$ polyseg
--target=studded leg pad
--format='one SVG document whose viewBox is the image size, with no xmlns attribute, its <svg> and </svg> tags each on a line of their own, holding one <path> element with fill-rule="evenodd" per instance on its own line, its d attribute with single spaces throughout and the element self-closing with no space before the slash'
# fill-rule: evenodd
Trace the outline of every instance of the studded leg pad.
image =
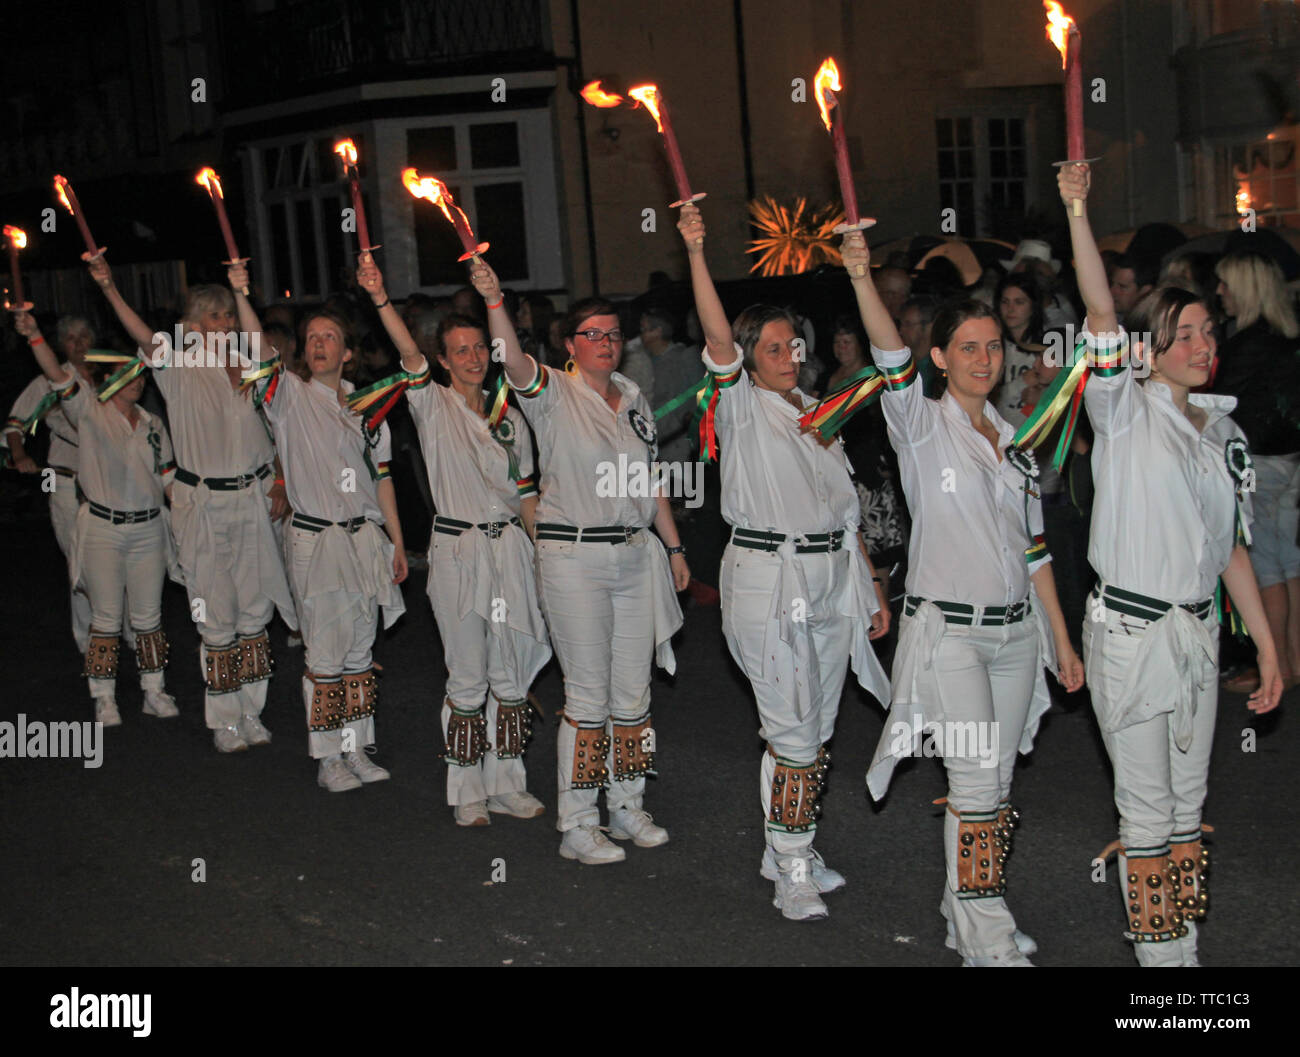
<svg viewBox="0 0 1300 1057">
<path fill-rule="evenodd" d="M 1186 920 L 1178 894 L 1181 882 L 1176 864 L 1168 852 L 1162 849 L 1151 855 L 1144 849 L 1142 854 L 1121 856 L 1122 873 L 1128 924 L 1124 937 L 1136 943 L 1166 942 L 1183 938 L 1188 932 Z"/>
<path fill-rule="evenodd" d="M 531 722 L 531 705 L 526 699 L 518 700 L 503 700 L 498 698 L 495 735 L 495 751 L 498 759 L 510 759 L 522 757 L 528 742 L 533 734 Z"/>
<path fill-rule="evenodd" d="M 240 674 L 241 645 L 236 643 L 226 647 L 204 647 L 205 670 L 208 693 L 215 694 L 224 694 L 238 691 L 241 685 Z"/>
<path fill-rule="evenodd" d="M 1199 832 L 1193 840 L 1179 840 L 1177 835 L 1171 840 L 1170 857 L 1176 868 L 1172 871 L 1171 882 L 1176 890 L 1173 894 L 1176 909 L 1181 911 L 1187 921 L 1204 921 L 1207 912 L 1209 899 L 1208 882 L 1209 855 Z"/>
<path fill-rule="evenodd" d="M 166 667 L 169 655 L 169 644 L 163 629 L 159 628 L 148 632 L 135 631 L 138 670 L 142 674 L 160 672 Z"/>
<path fill-rule="evenodd" d="M 304 673 L 314 686 L 310 710 L 309 730 L 312 734 L 340 729 L 346 721 L 345 685 L 342 678 L 318 678 L 309 673 Z"/>
<path fill-rule="evenodd" d="M 271 678 L 273 664 L 267 631 L 263 631 L 253 636 L 240 636 L 238 643 L 239 652 L 238 663 L 238 678 L 241 683 L 249 683 Z"/>
<path fill-rule="evenodd" d="M 949 805 L 948 810 L 958 817 L 957 898 L 962 899 L 995 898 L 1005 894 L 1004 866 L 1010 851 L 1012 827 L 1018 815 L 1007 804 L 993 811 L 977 811 L 957 812 Z"/>
<path fill-rule="evenodd" d="M 83 675 L 91 678 L 110 680 L 115 679 L 118 665 L 119 649 L 119 636 L 115 633 L 110 635 L 90 629 Z"/>
<path fill-rule="evenodd" d="M 451 709 L 447 730 L 445 757 L 449 764 L 464 766 L 478 765 L 486 753 L 488 744 L 486 721 L 483 708 L 468 710 L 459 709 L 447 698 L 447 704 Z"/>
<path fill-rule="evenodd" d="M 599 789 L 609 781 L 610 773 L 607 763 L 612 738 L 603 727 L 589 728 L 580 727 L 565 716 L 564 720 L 576 728 L 574 755 L 572 763 L 570 789 Z"/>
<path fill-rule="evenodd" d="M 363 719 L 374 714 L 377 701 L 377 677 L 373 668 L 363 672 L 342 675 L 342 680 L 344 691 L 344 722 L 350 722 Z"/>
<path fill-rule="evenodd" d="M 773 754 L 776 764 L 773 772 L 768 823 L 770 828 L 796 833 L 814 830 L 822 809 L 821 799 L 825 786 L 827 769 L 830 761 L 829 751 L 823 746 L 819 751 L 817 758 L 810 765 L 801 765 Z"/>
<path fill-rule="evenodd" d="M 622 781 L 635 779 L 654 769 L 654 752 L 650 750 L 654 743 L 654 734 L 648 714 L 643 720 L 631 725 L 611 724 L 612 762 L 613 780 Z"/>
</svg>

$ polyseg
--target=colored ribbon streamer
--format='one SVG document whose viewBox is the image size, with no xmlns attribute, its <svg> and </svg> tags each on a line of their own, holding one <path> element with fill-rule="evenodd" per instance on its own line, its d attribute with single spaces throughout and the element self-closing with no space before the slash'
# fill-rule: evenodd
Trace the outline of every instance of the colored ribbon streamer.
<svg viewBox="0 0 1300 1057">
<path fill-rule="evenodd" d="M 817 430 L 824 440 L 831 440 L 857 412 L 868 406 L 878 398 L 886 383 L 885 377 L 873 366 L 869 365 L 853 375 L 841 386 L 820 400 L 812 409 L 801 416 L 800 423 L 804 428 Z"/>
<path fill-rule="evenodd" d="M 702 461 L 706 463 L 716 461 L 718 450 L 714 420 L 720 389 L 733 384 L 740 371 L 726 376 L 720 384 L 718 375 L 710 372 L 702 379 L 654 411 L 654 418 L 658 420 L 674 411 L 688 401 L 694 399 L 695 409 L 692 419 L 692 427 L 698 422 L 699 436 L 699 448 Z"/>
<path fill-rule="evenodd" d="M 401 371 L 352 394 L 347 401 L 347 406 L 355 413 L 361 415 L 370 431 L 375 431 L 408 388 L 419 388 L 429 383 L 428 371 L 418 376 L 405 371 Z"/>
<path fill-rule="evenodd" d="M 97 390 L 97 397 L 100 403 L 106 402 L 116 393 L 136 379 L 145 371 L 147 364 L 142 360 L 136 357 L 127 357 L 123 366 L 100 385 Z M 110 362 L 105 360 L 96 362 Z"/>
<path fill-rule="evenodd" d="M 1082 405 L 1084 392 L 1091 369 L 1086 352 L 1086 341 L 1081 337 L 1075 347 L 1071 364 L 1060 372 L 1040 398 L 1036 406 L 1014 436 L 1012 443 L 1016 449 L 1032 449 L 1043 443 L 1064 415 L 1065 422 L 1051 460 L 1053 466 L 1061 472 L 1077 425 Z"/>
</svg>

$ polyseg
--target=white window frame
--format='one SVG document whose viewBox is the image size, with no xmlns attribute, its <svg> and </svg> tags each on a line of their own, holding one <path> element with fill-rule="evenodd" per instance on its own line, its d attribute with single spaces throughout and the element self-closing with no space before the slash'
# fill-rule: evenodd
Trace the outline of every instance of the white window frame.
<svg viewBox="0 0 1300 1057">
<path fill-rule="evenodd" d="M 1025 177 L 1025 211 L 1031 210 L 1038 201 L 1039 183 L 1036 161 L 1038 154 L 1036 119 L 1036 108 L 1030 104 L 1008 106 L 946 107 L 935 113 L 935 120 L 971 118 L 974 155 L 974 207 L 976 212 L 973 238 L 990 237 L 989 220 L 984 211 L 985 201 L 990 197 L 993 181 L 991 173 L 988 119 L 1018 119 L 1024 123 Z M 939 148 L 936 135 L 934 149 L 936 173 L 936 187 Z"/>
</svg>

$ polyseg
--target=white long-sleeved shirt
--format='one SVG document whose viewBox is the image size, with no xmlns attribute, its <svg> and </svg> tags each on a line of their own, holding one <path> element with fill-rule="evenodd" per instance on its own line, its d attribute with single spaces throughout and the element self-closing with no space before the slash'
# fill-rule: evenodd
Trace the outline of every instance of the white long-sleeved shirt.
<svg viewBox="0 0 1300 1057">
<path fill-rule="evenodd" d="M 718 364 L 705 352 L 702 356 L 705 366 L 718 377 L 719 395 L 714 418 L 720 443 L 722 517 L 735 527 L 795 534 L 824 533 L 842 529 L 854 534 L 859 526 L 860 504 L 842 442 L 821 443 L 815 434 L 802 432 L 799 422 L 801 412 L 780 394 L 755 386 L 743 368 L 740 346 L 730 364 Z M 807 409 L 815 403 L 795 388 L 793 395 Z"/>
<path fill-rule="evenodd" d="M 69 394 L 60 401 L 63 412 L 77 429 L 82 455 L 78 469 L 78 488 L 88 500 L 117 511 L 143 511 L 162 507 L 165 488 L 176 474 L 170 438 L 162 421 L 143 408 L 136 406 L 137 420 L 133 426 L 124 414 L 110 402 L 100 403 L 94 390 L 79 379 L 71 376 L 53 388 Z"/>
<path fill-rule="evenodd" d="M 49 465 L 77 471 L 79 463 L 79 441 L 77 428 L 63 412 L 61 401 L 48 411 L 42 421 L 51 434 L 47 460 Z M 43 374 L 33 379 L 24 389 L 13 405 L 4 428 L 6 432 L 14 431 L 21 432 L 23 422 L 34 413 L 41 400 L 51 393 L 54 387 Z M 61 363 L 63 370 L 84 382 L 69 363 Z"/>
<path fill-rule="evenodd" d="M 509 425 L 498 433 L 511 443 L 518 474 L 510 476 L 510 457 L 505 445 L 492 434 L 486 418 L 470 409 L 463 396 L 454 389 L 434 383 L 408 390 L 406 396 L 416 424 L 435 508 L 440 515 L 476 524 L 506 521 L 519 515 L 521 499 L 537 492 L 534 476 L 531 434 L 521 412 L 508 406 L 503 422 Z M 426 361 L 415 373 L 424 375 L 429 369 Z M 486 406 L 490 408 L 492 397 L 485 393 Z"/>
<path fill-rule="evenodd" d="M 969 416 L 948 392 L 939 401 L 925 398 L 909 349 L 884 351 L 872 346 L 872 359 L 889 380 L 880 397 L 891 441 L 898 455 L 902 483 L 913 521 L 909 550 L 908 593 L 928 599 L 982 606 L 1008 605 L 1028 597 L 1031 575 L 1049 559 L 1042 543 L 1042 513 L 1036 485 L 1003 455 L 1016 431 L 986 401 L 984 414 L 998 431 L 998 451 L 973 425 Z"/>
<path fill-rule="evenodd" d="M 1088 558 L 1102 582 L 1175 604 L 1200 602 L 1211 596 L 1236 544 L 1236 486 L 1226 464 L 1229 442 L 1245 443 L 1244 435 L 1229 416 L 1236 404 L 1235 397 L 1189 394 L 1189 403 L 1205 411 L 1208 421 L 1201 432 L 1174 406 L 1168 386 L 1151 380 L 1139 385 L 1128 366 L 1127 334 L 1095 336 L 1088 329 L 1081 333 L 1094 360 L 1120 358 L 1118 366 L 1093 370 L 1084 393 L 1085 405 L 1096 436 L 1091 458 L 1096 486 Z M 1248 526 L 1251 514 L 1249 492 L 1243 491 L 1243 515 Z"/>
<path fill-rule="evenodd" d="M 337 392 L 315 379 L 307 381 L 282 368 L 259 383 L 259 393 L 272 392 L 262 403 L 275 431 L 288 500 L 296 513 L 337 523 L 360 517 L 383 524 L 385 518 L 378 504 L 377 482 L 387 477 L 392 445 L 387 423 L 382 423 L 372 444 L 363 433 L 363 420 L 340 403 Z M 341 384 L 344 393 L 353 392 L 354 386 L 345 380 Z"/>
<path fill-rule="evenodd" d="M 647 400 L 635 383 L 616 371 L 610 378 L 621 394 L 617 412 L 578 376 L 543 368 L 534 361 L 533 381 L 526 386 L 512 386 L 521 394 L 521 405 L 538 439 L 541 470 L 540 497 L 536 513 L 537 523 L 558 523 L 582 528 L 618 525 L 644 528 L 651 525 L 657 513 L 657 497 L 639 494 L 652 482 L 656 435 L 653 416 Z"/>
</svg>

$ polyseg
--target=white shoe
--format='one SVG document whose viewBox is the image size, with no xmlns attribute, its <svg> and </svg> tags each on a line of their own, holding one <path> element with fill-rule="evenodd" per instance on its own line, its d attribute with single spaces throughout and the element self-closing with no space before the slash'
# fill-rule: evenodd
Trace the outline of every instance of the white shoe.
<svg viewBox="0 0 1300 1057">
<path fill-rule="evenodd" d="M 490 796 L 486 802 L 489 811 L 526 819 L 538 817 L 544 814 L 545 808 L 541 801 L 525 791 L 519 791 Z"/>
<path fill-rule="evenodd" d="M 239 733 L 248 746 L 265 745 L 271 743 L 271 733 L 261 722 L 259 717 L 254 715 L 243 715 L 240 720 L 238 726 Z"/>
<path fill-rule="evenodd" d="M 1010 954 L 1002 956 L 977 956 L 964 958 L 962 963 L 963 967 L 1035 967 L 1025 954 L 1017 950 Z"/>
<path fill-rule="evenodd" d="M 654 824 L 651 815 L 643 810 L 634 808 L 620 808 L 610 812 L 610 820 L 609 835 L 616 839 L 632 839 L 637 846 L 646 848 L 659 846 L 668 842 L 669 836 L 665 829 Z"/>
<path fill-rule="evenodd" d="M 370 783 L 389 779 L 391 775 L 389 771 L 371 762 L 365 752 L 353 751 L 343 754 L 343 759 L 346 765 L 352 773 L 364 783 Z"/>
<path fill-rule="evenodd" d="M 487 809 L 487 801 L 476 801 L 454 806 L 454 812 L 456 824 L 464 827 L 485 826 L 490 825 L 490 819 Z"/>
<path fill-rule="evenodd" d="M 161 690 L 151 690 L 145 692 L 143 707 L 143 713 L 161 718 L 169 718 L 178 716 L 179 712 L 174 699 L 171 695 Z"/>
<path fill-rule="evenodd" d="M 121 725 L 121 718 L 114 697 L 94 697 L 95 721 L 106 727 Z"/>
<path fill-rule="evenodd" d="M 1014 941 L 1017 948 L 1020 953 L 1027 956 L 1037 953 L 1038 945 L 1034 939 L 1016 928 L 1014 935 Z M 944 944 L 948 949 L 957 950 L 957 943 L 955 927 L 950 919 L 947 923 L 947 936 Z"/>
<path fill-rule="evenodd" d="M 779 873 L 775 886 L 773 906 L 781 910 L 785 918 L 795 921 L 813 920 L 828 917 L 828 910 L 811 878 L 811 869 L 809 869 L 802 880 L 795 881 L 793 874 Z"/>
<path fill-rule="evenodd" d="M 332 792 L 340 792 L 360 788 L 362 784 L 360 779 L 350 770 L 340 756 L 331 756 L 321 760 L 318 775 L 318 785 Z"/>
<path fill-rule="evenodd" d="M 811 866 L 810 877 L 818 893 L 823 894 L 835 891 L 845 886 L 846 880 L 839 872 L 826 866 L 821 855 L 813 849 L 811 853 Z M 763 856 L 760 874 L 764 879 L 775 882 L 780 877 L 774 850 L 768 844 Z"/>
<path fill-rule="evenodd" d="M 565 831 L 559 851 L 562 858 L 575 859 L 587 865 L 598 865 L 623 861 L 625 857 L 624 850 L 607 839 L 598 825 L 586 825 Z"/>
<path fill-rule="evenodd" d="M 214 730 L 214 745 L 220 753 L 233 753 L 247 750 L 248 746 L 236 725 L 232 724 Z"/>
</svg>

